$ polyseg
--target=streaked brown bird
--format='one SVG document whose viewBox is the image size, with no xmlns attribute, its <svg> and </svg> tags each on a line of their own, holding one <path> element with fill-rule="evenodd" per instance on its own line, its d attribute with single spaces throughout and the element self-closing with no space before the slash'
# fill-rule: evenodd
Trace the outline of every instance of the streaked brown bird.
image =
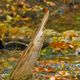
<svg viewBox="0 0 80 80">
<path fill-rule="evenodd" d="M 13 71 L 11 75 L 10 80 L 24 80 L 30 75 L 31 75 L 33 67 L 34 67 L 34 65 L 39 57 L 40 53 L 39 55 L 39 52 L 41 49 L 43 45 L 44 39 L 44 27 L 48 19 L 49 15 L 49 11 L 47 11 L 47 12 L 44 16 L 42 20 L 42 22 L 37 32 L 30 43 L 28 47 L 28 48 L 23 51 L 23 54 L 20 59 L 18 63 Z"/>
</svg>

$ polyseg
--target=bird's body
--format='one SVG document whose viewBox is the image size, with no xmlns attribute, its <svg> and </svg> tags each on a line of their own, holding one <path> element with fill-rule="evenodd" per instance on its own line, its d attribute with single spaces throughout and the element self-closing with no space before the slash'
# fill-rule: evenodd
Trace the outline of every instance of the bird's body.
<svg viewBox="0 0 80 80">
<path fill-rule="evenodd" d="M 18 63 L 12 73 L 11 76 L 10 80 L 25 80 L 27 76 L 31 74 L 33 67 L 35 63 L 39 57 L 40 53 L 39 55 L 39 52 L 41 49 L 43 45 L 44 39 L 44 28 L 45 24 L 47 21 L 49 14 L 49 10 L 45 15 L 42 21 L 41 25 L 38 30 L 34 37 L 29 45 L 27 49 L 24 50 L 23 54 L 20 59 Z"/>
</svg>

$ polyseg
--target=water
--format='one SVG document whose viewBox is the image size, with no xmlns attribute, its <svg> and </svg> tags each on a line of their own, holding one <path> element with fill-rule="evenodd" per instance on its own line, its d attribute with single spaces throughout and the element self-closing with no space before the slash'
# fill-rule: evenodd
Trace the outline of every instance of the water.
<svg viewBox="0 0 80 80">
<path fill-rule="evenodd" d="M 49 60 L 46 59 L 38 61 L 33 72 L 33 74 L 35 77 L 35 79 L 33 80 L 37 79 L 38 80 L 50 80 L 48 79 L 55 80 L 80 80 L 80 56 L 78 55 L 79 56 L 72 55 L 68 55 L 70 56 L 67 55 L 65 56 L 60 56 L 62 57 L 58 56 L 58 58 L 56 55 L 56 57 L 52 59 L 47 59 Z M 56 79 L 51 79 L 51 78 L 55 78 Z"/>
<path fill-rule="evenodd" d="M 48 59 L 42 59 L 38 61 L 37 62 L 35 65 L 33 72 L 33 74 L 32 79 L 35 80 L 35 79 L 40 80 L 49 80 L 49 79 L 54 77 L 63 79 L 64 77 L 65 79 L 65 76 L 70 79 L 67 80 L 73 80 L 74 77 L 74 80 L 79 80 L 80 78 L 80 58 L 79 54 L 78 56 L 72 55 L 68 55 L 70 56 L 57 56 L 47 60 Z M 9 75 L 10 75 L 11 72 L 16 65 L 18 61 L 20 56 L 22 55 L 21 52 L 22 51 L 12 50 L 14 51 L 10 51 L 0 52 L 0 73 L 3 78 L 4 78 Z M 65 74 L 63 77 L 63 73 Z"/>
</svg>

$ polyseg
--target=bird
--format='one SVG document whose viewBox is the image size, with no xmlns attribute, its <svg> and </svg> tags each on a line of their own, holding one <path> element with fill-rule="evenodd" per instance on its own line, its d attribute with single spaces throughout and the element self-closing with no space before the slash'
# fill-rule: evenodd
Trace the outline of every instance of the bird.
<svg viewBox="0 0 80 80">
<path fill-rule="evenodd" d="M 44 27 L 46 23 L 48 20 L 49 15 L 49 11 L 47 11 L 43 18 L 39 28 L 38 29 L 31 41 L 28 47 L 24 50 L 22 54 L 24 54 L 20 57 L 19 61 L 13 70 L 10 76 L 10 80 L 23 80 L 27 79 L 28 76 L 31 75 L 33 68 L 36 62 L 40 55 L 40 51 L 43 45 L 44 39 Z"/>
</svg>

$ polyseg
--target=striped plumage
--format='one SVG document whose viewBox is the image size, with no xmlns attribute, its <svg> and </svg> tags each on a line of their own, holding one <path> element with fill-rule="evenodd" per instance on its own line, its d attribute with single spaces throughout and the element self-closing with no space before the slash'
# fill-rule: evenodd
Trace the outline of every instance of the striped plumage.
<svg viewBox="0 0 80 80">
<path fill-rule="evenodd" d="M 49 11 L 48 10 L 46 14 L 45 14 L 41 24 L 37 32 L 29 45 L 28 48 L 23 51 L 23 54 L 20 59 L 18 63 L 12 73 L 11 76 L 10 80 L 24 80 L 24 78 L 25 78 L 29 75 L 31 74 L 33 67 L 35 63 L 39 57 L 39 52 L 41 49 L 43 45 L 44 39 L 44 27 L 48 19 L 49 15 Z"/>
</svg>

